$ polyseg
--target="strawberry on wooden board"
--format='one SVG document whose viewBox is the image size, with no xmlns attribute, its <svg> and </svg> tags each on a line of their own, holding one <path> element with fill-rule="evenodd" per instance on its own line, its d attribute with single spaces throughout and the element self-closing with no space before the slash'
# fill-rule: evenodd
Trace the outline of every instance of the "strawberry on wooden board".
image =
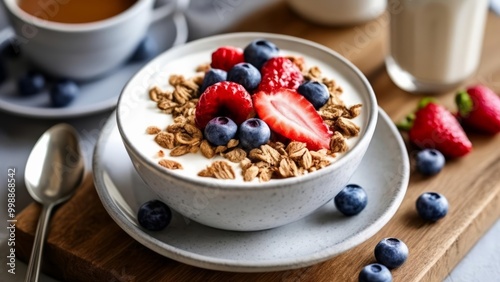
<svg viewBox="0 0 500 282">
<path fill-rule="evenodd" d="M 500 97 L 489 88 L 482 85 L 477 85 L 467 88 L 467 91 L 462 91 L 457 94 L 455 101 L 459 109 L 458 114 L 461 121 L 466 127 L 490 134 L 495 134 L 500 132 Z"/>
<path fill-rule="evenodd" d="M 415 114 L 411 114 L 407 119 L 405 124 L 399 124 L 400 129 L 404 129 L 409 131 L 409 141 L 420 148 L 431 148 L 436 149 L 442 153 L 445 157 L 452 158 L 461 157 L 469 153 L 472 149 L 472 145 L 460 124 L 457 120 L 447 109 L 440 105 L 429 99 L 423 99 L 419 105 L 419 108 Z"/>
<path fill-rule="evenodd" d="M 267 123 L 271 130 L 289 139 L 306 143 L 310 150 L 328 149 L 332 133 L 317 112 L 312 104 L 294 90 L 282 88 L 269 93 L 261 91 L 252 96 L 254 108 L 259 117 Z"/>
</svg>

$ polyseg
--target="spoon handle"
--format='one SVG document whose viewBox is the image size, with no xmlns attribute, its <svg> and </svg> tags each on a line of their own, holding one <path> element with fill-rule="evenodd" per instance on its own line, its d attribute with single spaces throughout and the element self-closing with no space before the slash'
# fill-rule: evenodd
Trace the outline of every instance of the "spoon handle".
<svg viewBox="0 0 500 282">
<path fill-rule="evenodd" d="M 30 258 L 26 276 L 25 282 L 35 282 L 39 280 L 39 275 L 41 263 L 42 254 L 44 243 L 46 239 L 47 228 L 50 215 L 53 205 L 43 205 L 41 213 L 39 219 L 36 233 Z"/>
</svg>

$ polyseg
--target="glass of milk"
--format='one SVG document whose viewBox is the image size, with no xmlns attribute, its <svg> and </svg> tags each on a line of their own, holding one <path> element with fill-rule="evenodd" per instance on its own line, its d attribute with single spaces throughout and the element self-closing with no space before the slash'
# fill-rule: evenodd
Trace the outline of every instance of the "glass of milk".
<svg viewBox="0 0 500 282">
<path fill-rule="evenodd" d="M 290 8 L 305 19 L 318 24 L 331 26 L 344 25 L 352 25 L 362 23 L 374 19 L 382 14 L 386 10 L 387 0 L 306 0 L 286 0 Z"/>
<path fill-rule="evenodd" d="M 390 31 L 390 50 L 386 60 L 386 67 L 390 77 L 397 86 L 404 90 L 411 92 L 441 92 L 453 89 L 475 72 L 480 60 L 485 23 L 487 14 L 488 0 L 389 0 L 391 18 Z"/>
</svg>

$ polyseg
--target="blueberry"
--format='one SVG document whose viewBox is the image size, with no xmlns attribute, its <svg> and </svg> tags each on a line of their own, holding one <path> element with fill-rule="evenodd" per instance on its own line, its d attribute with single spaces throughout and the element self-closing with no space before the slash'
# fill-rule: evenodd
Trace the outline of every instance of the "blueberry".
<svg viewBox="0 0 500 282">
<path fill-rule="evenodd" d="M 263 121 L 257 118 L 252 118 L 243 122 L 239 127 L 239 139 L 240 143 L 244 148 L 249 149 L 256 148 L 262 145 L 267 143 L 269 140 L 271 135 L 271 131 L 268 125 Z"/>
<path fill-rule="evenodd" d="M 65 79 L 59 81 L 55 83 L 50 92 L 51 103 L 55 107 L 62 107 L 66 106 L 72 102 L 76 97 L 79 93 L 79 86 L 74 82 L 70 80 Z"/>
<path fill-rule="evenodd" d="M 417 153 L 416 158 L 416 167 L 418 171 L 424 175 L 430 176 L 435 175 L 441 171 L 444 166 L 445 162 L 445 158 L 442 153 L 437 150 L 433 149 L 425 149 Z"/>
<path fill-rule="evenodd" d="M 203 81 L 202 85 L 200 89 L 200 93 L 202 93 L 210 86 L 218 82 L 225 81 L 227 80 L 227 75 L 226 71 L 219 69 L 210 69 L 210 70 L 206 72 Z"/>
<path fill-rule="evenodd" d="M 44 89 L 46 83 L 45 78 L 41 73 L 33 71 L 29 71 L 31 72 L 28 72 L 19 79 L 18 84 L 18 89 L 20 94 L 26 96 L 28 96 L 36 94 L 40 92 Z"/>
<path fill-rule="evenodd" d="M 298 86 L 297 92 L 306 98 L 315 108 L 317 110 L 327 103 L 330 96 L 328 89 L 325 84 L 317 81 L 308 81 Z"/>
<path fill-rule="evenodd" d="M 3 55 L 8 58 L 15 58 L 19 57 L 21 52 L 20 49 L 19 43 L 14 39 L 11 40 L 11 41 L 6 44 L 5 45 L 1 51 L 2 55 Z"/>
<path fill-rule="evenodd" d="M 209 121 L 204 130 L 205 137 L 208 141 L 214 145 L 218 146 L 225 145 L 233 138 L 234 138 L 237 132 L 237 125 L 230 118 L 226 117 L 216 117 Z"/>
<path fill-rule="evenodd" d="M 162 202 L 158 200 L 151 200 L 141 205 L 138 211 L 138 216 L 137 216 L 139 224 L 146 229 L 153 231 L 158 231 L 164 229 L 170 222 L 172 218 L 172 213 L 170 209 L 167 205 Z"/>
<path fill-rule="evenodd" d="M 436 221 L 446 216 L 449 206 L 447 199 L 442 195 L 438 193 L 434 192 L 426 192 L 419 196 L 416 202 L 417 211 L 421 218 L 431 221 Z"/>
<path fill-rule="evenodd" d="M 263 39 L 259 39 L 252 42 L 244 48 L 244 57 L 245 61 L 251 64 L 259 70 L 260 70 L 266 61 L 273 57 L 278 55 L 279 50 L 275 44 Z"/>
<path fill-rule="evenodd" d="M 408 248 L 404 242 L 396 238 L 385 238 L 379 242 L 376 246 L 374 251 L 377 262 L 384 265 L 390 269 L 399 267 L 407 260 L 409 251 Z"/>
<path fill-rule="evenodd" d="M 136 48 L 136 49 L 131 57 L 132 62 L 133 61 L 144 61 L 150 59 L 155 56 L 158 52 L 158 47 L 156 42 L 154 38 L 150 36 L 146 36 L 140 43 Z"/>
<path fill-rule="evenodd" d="M 7 74 L 7 70 L 4 63 L 1 59 L 0 57 L 0 84 L 1 84 L 6 80 L 8 76 Z"/>
<path fill-rule="evenodd" d="M 367 265 L 363 268 L 359 274 L 358 279 L 359 282 L 392 282 L 392 275 L 389 269 L 385 266 L 381 264 L 375 263 Z"/>
<path fill-rule="evenodd" d="M 337 209 L 343 214 L 347 216 L 351 216 L 359 214 L 367 205 L 367 195 L 363 188 L 358 185 L 354 184 L 349 184 L 340 192 L 336 195 L 334 199 L 334 203 Z"/>
<path fill-rule="evenodd" d="M 227 75 L 227 80 L 230 81 L 235 82 L 242 85 L 248 92 L 251 92 L 257 88 L 261 80 L 261 75 L 259 70 L 252 65 L 248 63 L 239 63 L 230 69 Z"/>
</svg>

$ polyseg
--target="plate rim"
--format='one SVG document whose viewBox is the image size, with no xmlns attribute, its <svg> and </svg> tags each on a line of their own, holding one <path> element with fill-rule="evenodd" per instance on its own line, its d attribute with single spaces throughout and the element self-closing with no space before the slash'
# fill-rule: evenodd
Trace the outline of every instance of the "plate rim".
<svg viewBox="0 0 500 282">
<path fill-rule="evenodd" d="M 100 113 L 115 108 L 122 90 L 120 90 L 115 97 L 109 98 L 83 107 L 73 108 L 61 107 L 63 108 L 46 108 L 27 106 L 9 102 L 0 99 L 0 111 L 18 116 L 30 118 L 52 119 L 67 118 L 74 118 L 87 116 Z M 187 42 L 188 34 L 187 20 L 183 13 L 174 13 L 167 18 L 170 20 L 175 27 L 176 33 L 173 43 L 167 50 L 181 44 Z M 12 36 L 15 36 L 9 24 L 5 27 L 0 29 L 0 33 L 12 33 Z M 6 38 L 0 42 L 0 45 L 11 37 Z M 122 87 L 122 89 L 126 86 L 126 82 Z M 165 49 L 162 53 L 166 51 Z"/>
<path fill-rule="evenodd" d="M 116 125 L 116 116 L 114 111 L 107 121 L 98 140 L 94 150 L 92 163 L 93 177 L 97 193 L 104 207 L 113 220 L 130 236 L 135 240 L 149 249 L 161 255 L 186 264 L 212 270 L 236 272 L 259 272 L 280 271 L 304 267 L 319 263 L 334 257 L 364 242 L 380 231 L 394 215 L 399 208 L 407 191 L 410 175 L 409 159 L 404 141 L 396 127 L 386 112 L 379 107 L 378 111 L 379 121 L 387 124 L 389 129 L 399 146 L 397 153 L 403 158 L 403 168 L 400 174 L 401 184 L 392 199 L 391 204 L 378 219 L 370 223 L 363 231 L 358 233 L 334 247 L 326 248 L 312 255 L 302 256 L 298 261 L 297 257 L 262 262 L 256 261 L 238 261 L 217 258 L 196 254 L 167 244 L 142 230 L 128 219 L 115 204 L 104 182 L 99 176 L 99 170 L 103 171 L 99 155 L 102 148 Z"/>
</svg>

